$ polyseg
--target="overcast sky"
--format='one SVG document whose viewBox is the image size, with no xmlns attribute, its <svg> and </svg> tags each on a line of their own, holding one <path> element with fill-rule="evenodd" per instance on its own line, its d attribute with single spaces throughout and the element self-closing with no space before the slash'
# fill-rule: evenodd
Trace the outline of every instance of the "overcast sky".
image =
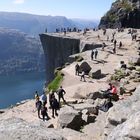
<svg viewBox="0 0 140 140">
<path fill-rule="evenodd" d="M 34 14 L 43 15 L 61 16 L 65 16 L 69 18 L 73 18 L 90 19 L 100 19 L 106 12 L 106 11 L 110 9 L 112 2 L 116 1 L 114 0 L 0 0 L 0 10 L 2 11 L 17 12 L 21 12 Z"/>
</svg>

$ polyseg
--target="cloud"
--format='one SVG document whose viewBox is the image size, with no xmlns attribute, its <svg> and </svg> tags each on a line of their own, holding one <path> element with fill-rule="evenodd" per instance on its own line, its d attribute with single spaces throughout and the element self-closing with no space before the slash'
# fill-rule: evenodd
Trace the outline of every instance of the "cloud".
<svg viewBox="0 0 140 140">
<path fill-rule="evenodd" d="M 22 4 L 26 1 L 24 0 L 14 0 L 13 3 L 16 4 Z"/>
</svg>

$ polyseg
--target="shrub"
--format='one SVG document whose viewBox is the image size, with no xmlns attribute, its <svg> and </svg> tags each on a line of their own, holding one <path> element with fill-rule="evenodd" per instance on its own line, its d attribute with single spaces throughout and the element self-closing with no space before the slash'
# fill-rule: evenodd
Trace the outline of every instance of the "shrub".
<svg viewBox="0 0 140 140">
<path fill-rule="evenodd" d="M 53 90 L 51 91 L 56 91 L 59 87 L 63 79 L 64 74 L 59 71 L 58 73 L 57 71 L 57 74 L 53 81 L 52 82 L 48 84 L 48 89 L 49 91 Z"/>
</svg>

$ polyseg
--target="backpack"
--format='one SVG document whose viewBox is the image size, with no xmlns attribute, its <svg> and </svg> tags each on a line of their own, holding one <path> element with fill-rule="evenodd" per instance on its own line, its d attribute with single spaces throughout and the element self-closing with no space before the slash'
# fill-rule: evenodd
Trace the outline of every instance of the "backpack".
<svg viewBox="0 0 140 140">
<path fill-rule="evenodd" d="M 41 109 L 42 103 L 41 101 L 37 101 L 36 103 L 36 107 L 38 110 Z"/>
</svg>

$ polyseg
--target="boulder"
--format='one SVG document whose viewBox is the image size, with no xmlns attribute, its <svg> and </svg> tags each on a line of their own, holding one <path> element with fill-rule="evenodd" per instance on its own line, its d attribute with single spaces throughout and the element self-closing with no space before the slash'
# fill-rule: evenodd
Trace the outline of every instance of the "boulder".
<svg viewBox="0 0 140 140">
<path fill-rule="evenodd" d="M 94 93 L 89 93 L 91 94 L 87 95 L 87 99 L 91 99 L 96 100 L 98 98 L 103 98 L 102 94 L 99 92 L 92 92 Z"/>
<path fill-rule="evenodd" d="M 133 140 L 131 139 L 136 140 L 140 139 L 140 132 L 139 134 L 140 130 L 140 111 L 139 111 L 135 113 L 130 116 L 128 120 L 124 123 L 120 125 L 119 125 L 114 129 L 113 130 L 109 135 L 107 139 L 108 140 Z"/>
<path fill-rule="evenodd" d="M 8 118 L 10 119 L 0 120 L 0 139 L 3 140 L 34 140 L 54 140 L 52 139 L 59 140 L 67 140 L 66 138 L 61 135 L 61 133 L 59 133 L 54 129 L 49 128 L 49 129 L 43 126 L 34 125 L 34 123 L 31 124 L 21 119 L 15 118 Z"/>
<path fill-rule="evenodd" d="M 89 76 L 95 79 L 99 79 L 103 77 L 102 73 L 101 75 L 101 70 L 99 69 L 100 70 L 92 71 L 89 73 Z"/>
<path fill-rule="evenodd" d="M 80 65 L 79 72 L 80 72 L 84 71 L 86 75 L 87 74 L 89 73 L 91 69 L 90 65 L 86 62 L 84 62 Z"/>
<path fill-rule="evenodd" d="M 64 127 L 70 128 L 76 130 L 80 130 L 81 126 L 85 123 L 84 122 L 82 119 L 82 114 L 81 112 L 76 110 L 71 107 L 66 106 L 62 108 L 59 113 L 57 125 L 58 128 L 66 128 Z"/>
<path fill-rule="evenodd" d="M 105 133 L 105 134 L 107 137 L 109 133 L 117 126 L 123 123 L 127 120 L 128 120 L 131 115 L 134 114 L 139 111 L 140 101 L 140 85 L 136 90 L 133 95 L 127 98 L 127 100 L 118 101 L 117 103 L 114 103 L 114 105 L 108 112 L 106 120 Z"/>
<path fill-rule="evenodd" d="M 136 57 L 131 58 L 130 63 L 137 65 L 139 65 L 140 67 L 140 57 L 138 56 Z"/>
</svg>

